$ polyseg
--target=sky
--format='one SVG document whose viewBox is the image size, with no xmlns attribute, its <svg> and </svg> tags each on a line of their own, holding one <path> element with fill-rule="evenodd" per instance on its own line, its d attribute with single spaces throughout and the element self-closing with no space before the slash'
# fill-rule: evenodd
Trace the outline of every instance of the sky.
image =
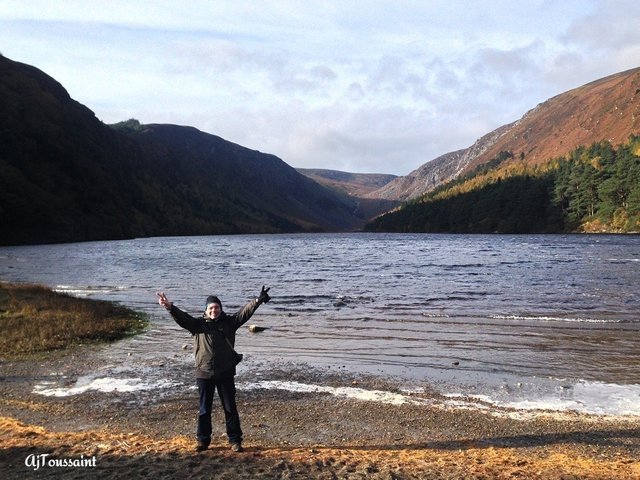
<svg viewBox="0 0 640 480">
<path fill-rule="evenodd" d="M 443 154 L 470 146 L 480 137 L 498 127 L 514 121 L 548 98 L 614 73 L 640 66 L 640 0 L 395 0 L 277 0 L 273 1 L 217 0 L 91 0 L 1 0 L 0 5 L 0 53 L 13 60 L 33 65 L 58 80 L 73 98 L 90 108 L 103 123 L 114 123 L 134 117 L 142 123 L 168 123 L 192 126 L 252 149 L 274 154 L 295 168 L 324 168 L 354 172 L 405 175 Z"/>
</svg>

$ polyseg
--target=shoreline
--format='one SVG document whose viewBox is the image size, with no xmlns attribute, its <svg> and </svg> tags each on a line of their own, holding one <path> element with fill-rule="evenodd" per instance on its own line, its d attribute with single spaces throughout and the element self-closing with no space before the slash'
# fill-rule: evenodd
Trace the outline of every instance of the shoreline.
<svg viewBox="0 0 640 480">
<path fill-rule="evenodd" d="M 26 456 L 49 453 L 63 459 L 95 455 L 100 478 L 115 478 L 123 474 L 150 477 L 169 472 L 201 475 L 214 470 L 231 478 L 435 478 L 514 478 L 638 478 L 640 474 L 640 417 L 609 417 L 571 413 L 539 412 L 532 416 L 510 409 L 461 408 L 448 404 L 436 392 L 424 392 L 417 396 L 428 401 L 395 404 L 334 395 L 329 390 L 299 391 L 246 386 L 253 381 L 273 382 L 282 381 L 364 391 L 382 391 L 413 397 L 382 378 L 338 373 L 327 374 L 316 369 L 261 370 L 259 376 L 246 370 L 237 377 L 238 401 L 247 452 L 235 455 L 227 449 L 221 409 L 215 404 L 213 448 L 199 455 L 193 452 L 197 394 L 193 388 L 182 385 L 161 391 L 102 392 L 92 390 L 66 397 L 48 397 L 34 393 L 34 385 L 64 375 L 66 386 L 71 386 L 81 376 L 101 368 L 100 348 L 92 346 L 53 353 L 48 359 L 0 361 L 0 439 L 3 478 L 23 478 L 32 471 L 25 465 Z M 88 472 L 80 468 L 65 470 L 65 478 L 81 478 Z M 189 365 L 183 365 L 176 374 L 189 381 L 193 374 Z"/>
</svg>

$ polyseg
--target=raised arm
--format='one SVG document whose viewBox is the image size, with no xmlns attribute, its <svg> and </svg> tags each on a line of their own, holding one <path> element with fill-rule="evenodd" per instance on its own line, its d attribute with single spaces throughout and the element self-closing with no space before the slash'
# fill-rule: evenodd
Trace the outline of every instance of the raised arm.
<svg viewBox="0 0 640 480">
<path fill-rule="evenodd" d="M 183 328 L 184 328 L 193 334 L 204 332 L 204 321 L 201 319 L 197 319 L 184 312 L 170 302 L 164 293 L 165 292 L 158 292 L 157 295 L 159 297 L 158 302 L 161 305 L 169 312 L 176 323 Z"/>
<path fill-rule="evenodd" d="M 270 287 L 266 288 L 263 285 L 260 295 L 256 298 L 250 301 L 236 313 L 236 329 L 241 326 L 249 320 L 255 311 L 261 304 L 266 303 L 270 301 L 270 297 L 268 294 Z"/>
</svg>

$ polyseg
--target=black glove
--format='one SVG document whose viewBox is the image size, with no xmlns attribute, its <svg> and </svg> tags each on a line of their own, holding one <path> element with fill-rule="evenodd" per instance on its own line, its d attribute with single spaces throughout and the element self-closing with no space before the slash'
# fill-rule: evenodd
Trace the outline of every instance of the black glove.
<svg viewBox="0 0 640 480">
<path fill-rule="evenodd" d="M 265 286 L 262 286 L 262 289 L 259 297 L 258 298 L 259 303 L 268 303 L 271 299 L 269 295 L 268 294 L 269 289 L 270 291 L 270 287 L 265 288 Z"/>
</svg>

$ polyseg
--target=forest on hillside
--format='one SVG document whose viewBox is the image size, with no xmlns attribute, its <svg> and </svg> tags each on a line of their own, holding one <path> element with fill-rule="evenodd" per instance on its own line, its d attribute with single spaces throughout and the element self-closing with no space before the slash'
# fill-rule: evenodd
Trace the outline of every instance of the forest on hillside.
<svg viewBox="0 0 640 480">
<path fill-rule="evenodd" d="M 515 159 L 513 152 L 503 152 L 490 162 L 465 175 L 405 204 L 398 209 L 377 218 L 367 225 L 367 231 L 429 232 L 468 233 L 556 233 L 581 231 L 617 233 L 640 232 L 640 136 L 631 135 L 626 144 L 615 147 L 607 141 L 577 148 L 564 157 L 551 160 L 543 165 L 527 166 L 522 155 Z"/>
</svg>

